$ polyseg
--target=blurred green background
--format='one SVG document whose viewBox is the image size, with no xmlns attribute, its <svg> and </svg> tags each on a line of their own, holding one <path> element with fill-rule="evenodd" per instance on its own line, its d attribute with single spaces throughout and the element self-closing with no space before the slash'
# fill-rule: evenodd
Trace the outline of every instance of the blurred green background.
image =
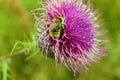
<svg viewBox="0 0 120 80">
<path fill-rule="evenodd" d="M 104 57 L 103 59 L 98 62 L 93 64 L 90 68 L 89 72 L 85 74 L 81 74 L 74 77 L 72 72 L 68 71 L 64 66 L 59 65 L 57 69 L 55 66 L 55 62 L 54 61 L 50 59 L 46 59 L 43 55 L 39 54 L 26 61 L 25 60 L 27 56 L 24 54 L 18 55 L 10 59 L 0 60 L 0 80 L 120 80 L 120 0 L 91 0 L 95 9 L 97 8 L 103 13 L 102 17 L 105 21 L 103 28 L 109 31 L 105 36 L 110 41 L 104 45 L 108 48 L 107 51 L 108 56 Z M 17 40 L 22 41 L 23 41 L 25 37 L 29 37 L 29 35 L 32 31 L 34 34 L 34 19 L 30 11 L 36 8 L 40 7 L 40 6 L 37 2 L 37 0 L 0 0 L 0 57 L 10 54 L 14 44 L 15 44 Z"/>
</svg>

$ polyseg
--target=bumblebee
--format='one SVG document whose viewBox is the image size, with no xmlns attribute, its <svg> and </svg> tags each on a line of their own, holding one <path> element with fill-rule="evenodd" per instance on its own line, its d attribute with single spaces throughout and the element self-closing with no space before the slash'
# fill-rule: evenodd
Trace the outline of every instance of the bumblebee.
<svg viewBox="0 0 120 80">
<path fill-rule="evenodd" d="M 57 17 L 56 19 L 55 17 L 50 25 L 49 29 L 49 33 L 50 37 L 55 38 L 59 38 L 62 30 L 64 30 L 64 25 L 65 23 L 63 18 L 61 17 Z"/>
</svg>

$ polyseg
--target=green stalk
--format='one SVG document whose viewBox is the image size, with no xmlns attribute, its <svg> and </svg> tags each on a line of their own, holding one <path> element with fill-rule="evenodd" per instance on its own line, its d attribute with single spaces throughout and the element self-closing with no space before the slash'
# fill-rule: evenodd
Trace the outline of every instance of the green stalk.
<svg viewBox="0 0 120 80">
<path fill-rule="evenodd" d="M 3 69 L 2 67 L 3 73 L 3 80 L 7 80 L 7 64 L 4 60 L 3 62 Z"/>
</svg>

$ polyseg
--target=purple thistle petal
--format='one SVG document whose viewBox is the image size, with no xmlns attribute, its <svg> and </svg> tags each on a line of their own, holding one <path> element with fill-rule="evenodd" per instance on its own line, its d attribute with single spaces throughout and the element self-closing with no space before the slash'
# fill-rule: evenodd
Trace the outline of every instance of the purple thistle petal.
<svg viewBox="0 0 120 80">
<path fill-rule="evenodd" d="M 69 69 L 73 71 L 76 75 L 76 72 L 79 72 L 83 70 L 87 71 L 88 69 L 89 71 L 88 66 L 90 66 L 92 62 L 96 62 L 98 60 L 103 56 L 104 56 L 105 49 L 102 45 L 104 44 L 101 44 L 107 42 L 103 40 L 99 40 L 95 37 L 97 37 L 99 33 L 97 31 L 100 25 L 99 26 L 99 22 L 97 19 L 99 18 L 98 11 L 93 11 L 91 5 L 89 1 L 88 0 L 88 4 L 86 6 L 83 2 L 83 0 L 46 0 L 46 4 L 44 4 L 40 1 L 39 1 L 43 7 L 44 8 L 40 8 L 37 10 L 33 11 L 33 14 L 39 27 L 37 28 L 41 28 L 41 31 L 38 31 L 37 34 L 38 34 L 37 39 L 38 44 L 42 50 L 42 52 L 46 54 L 47 55 L 54 55 L 54 57 L 57 65 L 59 59 L 68 69 Z M 58 17 L 62 17 L 65 21 L 64 27 L 64 31 L 61 31 L 60 36 L 59 38 L 51 38 L 49 32 L 50 23 L 52 23 L 53 19 L 54 19 Z M 37 11 L 41 11 L 44 13 L 39 13 L 39 16 L 37 15 L 38 13 Z M 40 27 L 41 26 L 43 27 Z"/>
</svg>

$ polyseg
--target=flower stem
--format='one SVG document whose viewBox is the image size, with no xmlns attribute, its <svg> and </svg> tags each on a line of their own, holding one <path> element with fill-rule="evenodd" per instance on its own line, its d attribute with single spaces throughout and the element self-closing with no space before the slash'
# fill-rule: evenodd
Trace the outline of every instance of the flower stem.
<svg viewBox="0 0 120 80">
<path fill-rule="evenodd" d="M 7 64 L 4 60 L 3 62 L 3 70 L 2 68 L 3 72 L 3 80 L 7 80 Z"/>
<path fill-rule="evenodd" d="M 7 59 L 11 59 L 13 57 L 24 53 L 27 49 L 22 49 L 24 50 L 21 50 L 17 52 L 15 52 L 11 55 L 9 54 L 5 56 L 1 57 L 0 56 L 0 61 L 3 61 Z"/>
</svg>

